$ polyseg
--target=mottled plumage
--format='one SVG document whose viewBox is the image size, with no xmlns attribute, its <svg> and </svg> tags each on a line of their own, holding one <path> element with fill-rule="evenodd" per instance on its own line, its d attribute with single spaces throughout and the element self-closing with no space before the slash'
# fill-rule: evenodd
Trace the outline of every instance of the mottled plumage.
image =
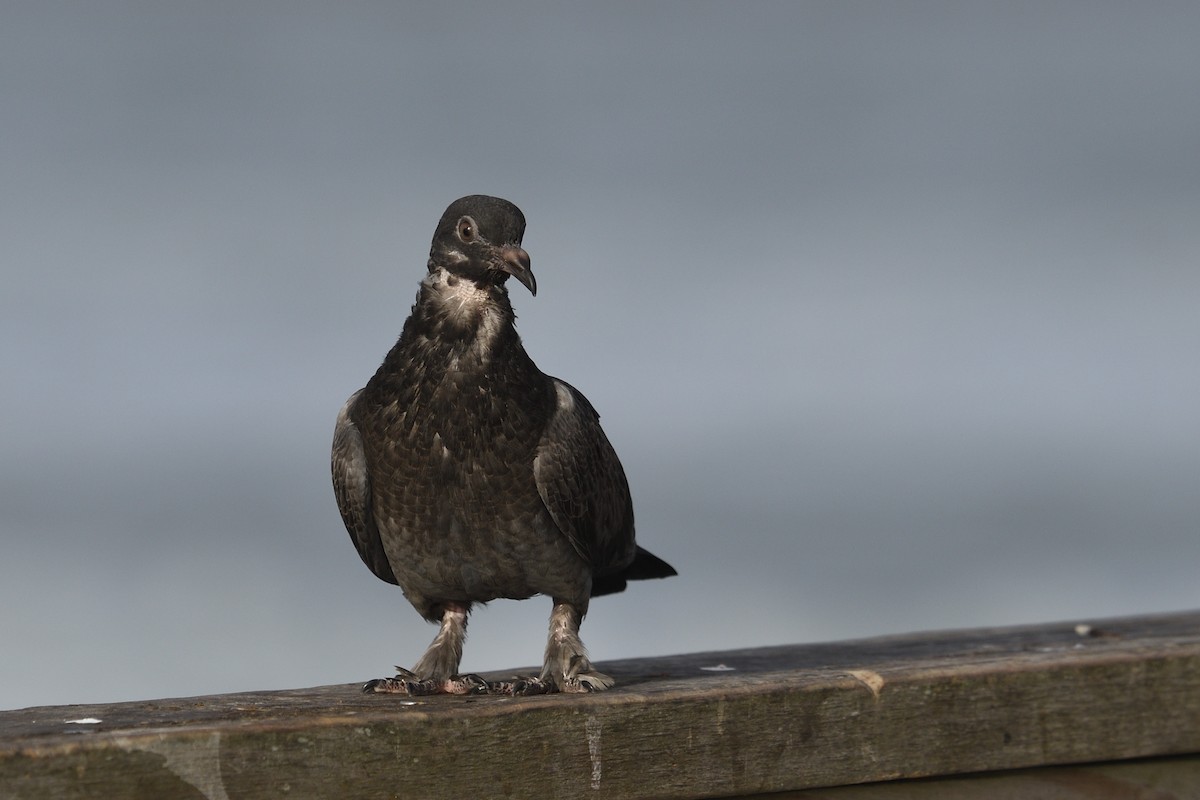
<svg viewBox="0 0 1200 800">
<path fill-rule="evenodd" d="M 493 687 L 472 676 L 458 676 L 467 616 L 473 603 L 543 594 L 552 597 L 551 629 L 541 676 L 498 687 L 517 692 L 606 689 L 613 681 L 592 668 L 577 632 L 591 596 L 624 590 L 626 580 L 671 576 L 676 571 L 635 544 L 632 505 L 625 475 L 589 401 L 573 387 L 540 371 L 522 347 L 505 283 L 512 275 L 536 295 L 536 284 L 523 248 L 524 217 L 515 205 L 497 198 L 470 195 L 451 204 L 436 227 L 425 279 L 401 336 L 367 386 L 352 395 L 338 415 L 332 451 L 333 485 L 342 517 L 362 559 L 378 578 L 398 585 L 419 613 L 442 626 L 432 645 L 411 672 L 367 684 L 367 690 L 415 693 L 483 691 Z"/>
</svg>

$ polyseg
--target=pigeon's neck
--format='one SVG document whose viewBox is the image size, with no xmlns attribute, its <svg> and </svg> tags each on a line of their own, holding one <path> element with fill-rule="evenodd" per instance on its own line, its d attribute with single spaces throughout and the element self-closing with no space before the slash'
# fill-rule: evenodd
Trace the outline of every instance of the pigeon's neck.
<svg viewBox="0 0 1200 800">
<path fill-rule="evenodd" d="M 508 338 L 510 333 L 515 337 L 514 314 L 506 289 L 502 286 L 491 285 L 479 286 L 473 281 L 455 276 L 438 267 L 423 280 L 417 302 L 413 310 L 413 318 L 428 340 L 458 347 L 468 347 L 483 353 L 490 352 Z"/>
</svg>

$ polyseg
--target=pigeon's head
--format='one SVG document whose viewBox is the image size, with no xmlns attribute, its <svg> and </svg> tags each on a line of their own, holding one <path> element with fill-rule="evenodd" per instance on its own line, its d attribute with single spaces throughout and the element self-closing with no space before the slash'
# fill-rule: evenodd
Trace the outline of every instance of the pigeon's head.
<svg viewBox="0 0 1200 800">
<path fill-rule="evenodd" d="M 472 195 L 455 200 L 443 214 L 434 235 L 430 253 L 429 271 L 441 268 L 454 275 L 480 284 L 502 285 L 511 274 L 536 296 L 536 281 L 530 269 L 529 256 L 521 246 L 525 225 L 524 215 L 514 204 L 499 198 L 481 195 Z"/>
</svg>

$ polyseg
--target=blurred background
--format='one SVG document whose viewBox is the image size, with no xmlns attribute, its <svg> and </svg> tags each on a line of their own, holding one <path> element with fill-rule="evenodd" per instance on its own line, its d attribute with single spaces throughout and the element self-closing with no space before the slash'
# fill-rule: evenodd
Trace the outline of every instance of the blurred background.
<svg viewBox="0 0 1200 800">
<path fill-rule="evenodd" d="M 414 662 L 436 631 L 360 562 L 338 516 L 329 481 L 328 450 L 337 409 L 370 376 L 398 335 L 424 272 L 432 229 L 448 202 L 465 193 L 499 194 L 523 208 L 538 297 L 512 286 L 520 333 L 539 366 L 584 390 L 601 414 L 633 485 L 640 541 L 681 573 L 595 602 L 582 634 L 597 659 L 1200 608 L 1200 47 L 1200 7 L 1193 3 L 659 3 L 604 6 L 347 3 L 6 2 L 0 27 L 0 375 L 0 708 L 359 682 Z M 549 603 L 497 601 L 475 612 L 463 669 L 480 671 L 540 663 Z"/>
</svg>

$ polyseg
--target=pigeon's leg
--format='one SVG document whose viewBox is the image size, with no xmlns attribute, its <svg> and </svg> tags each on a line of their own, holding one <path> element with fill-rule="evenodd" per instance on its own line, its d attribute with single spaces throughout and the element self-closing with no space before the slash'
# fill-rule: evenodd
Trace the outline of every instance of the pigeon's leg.
<svg viewBox="0 0 1200 800">
<path fill-rule="evenodd" d="M 530 695 L 563 692 L 581 693 L 608 689 L 615 683 L 612 678 L 595 670 L 590 662 L 578 633 L 580 624 L 588 603 L 574 603 L 556 597 L 550 619 L 550 627 L 543 668 L 539 676 L 517 677 L 507 681 L 491 682 L 491 692 L 518 695 Z"/>
<path fill-rule="evenodd" d="M 540 681 L 551 684 L 558 690 L 564 692 L 591 692 L 610 688 L 615 683 L 612 678 L 595 670 L 587 656 L 586 650 L 579 636 L 579 627 L 586 609 L 586 600 L 580 605 L 556 597 L 550 618 L 549 633 Z"/>
<path fill-rule="evenodd" d="M 432 643 L 411 672 L 397 667 L 397 676 L 390 678 L 373 680 L 364 685 L 363 691 L 367 693 L 394 693 L 411 695 L 487 693 L 489 685 L 477 675 L 458 675 L 470 606 L 448 602 L 444 607 L 439 631 Z"/>
</svg>

